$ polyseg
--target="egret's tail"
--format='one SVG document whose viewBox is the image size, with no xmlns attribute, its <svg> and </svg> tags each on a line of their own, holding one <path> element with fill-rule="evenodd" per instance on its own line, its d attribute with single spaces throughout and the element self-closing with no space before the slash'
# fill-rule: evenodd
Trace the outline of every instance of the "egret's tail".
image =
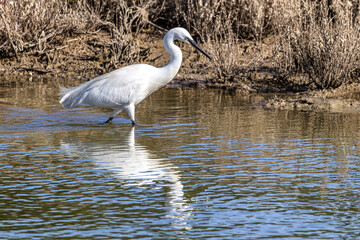
<svg viewBox="0 0 360 240">
<path fill-rule="evenodd" d="M 79 99 L 78 98 L 79 86 L 71 88 L 67 88 L 62 86 L 60 86 L 60 95 L 61 99 L 60 100 L 60 104 L 62 104 L 64 108 L 68 109 L 69 108 L 76 107 L 78 103 Z"/>
<path fill-rule="evenodd" d="M 64 108 L 71 108 L 79 106 L 107 106 L 110 104 L 104 105 L 104 99 L 109 102 L 107 94 L 103 94 L 104 88 L 103 86 L 105 81 L 109 76 L 109 74 L 105 74 L 92 80 L 71 88 L 60 87 L 60 98 L 61 96 L 60 102 Z"/>
<path fill-rule="evenodd" d="M 60 91 L 60 95 L 61 99 L 65 96 L 66 92 L 70 89 L 63 86 L 59 86 Z"/>
</svg>

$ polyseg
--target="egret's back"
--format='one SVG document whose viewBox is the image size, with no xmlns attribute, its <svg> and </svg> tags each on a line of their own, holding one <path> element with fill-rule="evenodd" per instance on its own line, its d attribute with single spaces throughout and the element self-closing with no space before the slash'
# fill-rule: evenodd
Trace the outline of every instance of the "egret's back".
<svg viewBox="0 0 360 240">
<path fill-rule="evenodd" d="M 142 64 L 141 64 L 124 67 L 96 78 L 73 88 L 61 88 L 61 98 L 60 102 L 64 108 L 72 108 L 78 106 L 97 106 L 115 108 L 132 103 L 137 104 L 154 91 L 161 87 L 159 82 L 155 81 L 160 78 L 159 69 L 149 65 Z"/>
</svg>

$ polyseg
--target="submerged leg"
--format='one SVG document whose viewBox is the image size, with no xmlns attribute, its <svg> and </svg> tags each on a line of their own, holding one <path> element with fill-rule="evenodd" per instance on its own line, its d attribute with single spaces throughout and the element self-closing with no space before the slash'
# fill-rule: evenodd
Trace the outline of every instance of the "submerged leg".
<svg viewBox="0 0 360 240">
<path fill-rule="evenodd" d="M 125 109 L 129 116 L 131 120 L 133 127 L 136 123 L 135 122 L 135 106 L 132 102 L 132 104 L 129 104 Z"/>
</svg>

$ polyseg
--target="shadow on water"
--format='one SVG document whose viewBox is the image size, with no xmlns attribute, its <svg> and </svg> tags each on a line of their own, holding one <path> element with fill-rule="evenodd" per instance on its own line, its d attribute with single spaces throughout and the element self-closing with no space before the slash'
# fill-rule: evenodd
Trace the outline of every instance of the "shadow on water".
<svg viewBox="0 0 360 240">
<path fill-rule="evenodd" d="M 254 239 L 272 238 L 279 239 L 356 239 L 360 233 L 359 185 L 360 115 L 356 113 L 334 113 L 307 111 L 266 110 L 255 105 L 260 97 L 230 96 L 218 91 L 167 89 L 157 92 L 138 106 L 136 114 L 139 125 L 133 128 L 125 114 L 115 119 L 113 125 L 99 125 L 111 111 L 93 108 L 81 108 L 65 111 L 58 103 L 57 90 L 50 87 L 30 85 L 26 87 L 0 89 L 0 236 L 6 239 L 115 239 L 124 238 L 187 239 L 246 239 L 250 236 Z"/>
</svg>

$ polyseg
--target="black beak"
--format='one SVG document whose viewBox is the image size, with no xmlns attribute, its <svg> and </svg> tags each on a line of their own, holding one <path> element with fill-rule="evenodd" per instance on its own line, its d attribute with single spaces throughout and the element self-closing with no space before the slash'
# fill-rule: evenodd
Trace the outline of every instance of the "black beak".
<svg viewBox="0 0 360 240">
<path fill-rule="evenodd" d="M 198 45 L 194 40 L 188 39 L 189 43 L 202 53 L 208 58 L 211 60 L 212 58 Z"/>
</svg>

